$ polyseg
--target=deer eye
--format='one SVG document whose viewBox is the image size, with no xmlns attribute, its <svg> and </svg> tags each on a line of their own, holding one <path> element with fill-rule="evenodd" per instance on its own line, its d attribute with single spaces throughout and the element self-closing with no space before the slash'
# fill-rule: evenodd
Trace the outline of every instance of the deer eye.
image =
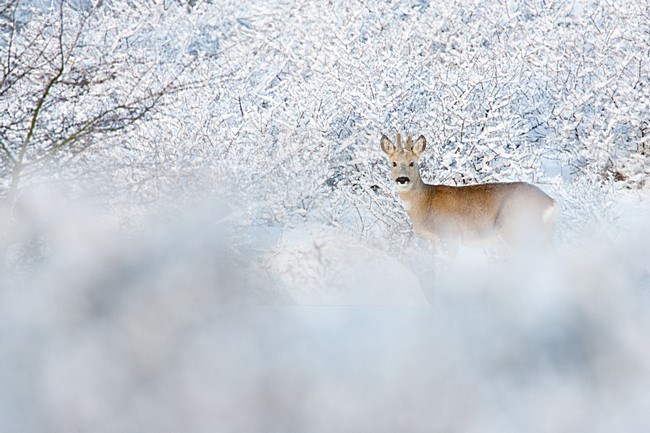
<svg viewBox="0 0 650 433">
<path fill-rule="evenodd" d="M 409 165 L 409 167 L 413 167 L 414 166 L 414 162 L 410 162 Z"/>
<path fill-rule="evenodd" d="M 397 164 L 394 160 L 392 163 L 393 167 L 396 167 L 397 165 Z"/>
</svg>

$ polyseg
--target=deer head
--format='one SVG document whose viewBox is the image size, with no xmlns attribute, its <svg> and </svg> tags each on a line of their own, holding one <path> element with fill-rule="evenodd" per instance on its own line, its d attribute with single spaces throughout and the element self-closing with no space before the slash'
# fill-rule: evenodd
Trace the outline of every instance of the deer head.
<svg viewBox="0 0 650 433">
<path fill-rule="evenodd" d="M 380 143 L 382 150 L 387 154 L 391 168 L 391 175 L 397 186 L 398 191 L 407 191 L 419 187 L 422 183 L 419 171 L 419 159 L 426 146 L 426 138 L 421 134 L 414 143 L 411 135 L 408 135 L 404 147 L 402 144 L 402 137 L 398 132 L 395 145 L 386 135 L 382 135 Z"/>
</svg>

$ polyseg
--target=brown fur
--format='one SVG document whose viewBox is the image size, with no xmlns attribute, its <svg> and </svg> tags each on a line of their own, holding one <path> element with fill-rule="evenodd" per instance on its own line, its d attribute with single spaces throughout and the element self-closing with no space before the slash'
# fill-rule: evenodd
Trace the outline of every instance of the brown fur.
<svg viewBox="0 0 650 433">
<path fill-rule="evenodd" d="M 518 247 L 525 243 L 546 244 L 552 242 L 554 227 L 555 201 L 535 186 L 524 182 L 494 183 L 465 186 L 430 185 L 423 182 L 419 173 L 418 160 L 426 145 L 426 139 L 421 135 L 414 143 L 409 135 L 405 147 L 401 147 L 401 137 L 398 133 L 397 147 L 384 135 L 381 140 L 381 147 L 388 156 L 391 167 L 392 176 L 397 185 L 400 198 L 413 224 L 413 228 L 416 233 L 435 242 L 443 240 L 453 248 L 459 242 L 468 245 L 481 245 L 488 241 L 500 240 L 510 247 Z"/>
</svg>

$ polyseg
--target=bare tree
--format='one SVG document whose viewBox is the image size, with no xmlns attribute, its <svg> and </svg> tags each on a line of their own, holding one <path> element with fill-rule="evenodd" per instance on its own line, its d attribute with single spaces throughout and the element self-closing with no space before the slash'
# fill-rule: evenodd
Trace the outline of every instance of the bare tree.
<svg viewBox="0 0 650 433">
<path fill-rule="evenodd" d="M 53 160 L 63 161 L 71 159 L 97 142 L 99 137 L 121 132 L 151 114 L 161 103 L 164 97 L 186 88 L 189 84 L 178 77 L 187 71 L 189 62 L 175 66 L 177 74 L 158 74 L 156 61 L 149 61 L 146 51 L 116 17 L 117 12 L 99 0 L 85 8 L 74 9 L 64 2 L 58 2 L 48 11 L 31 9 L 17 0 L 9 0 L 0 10 L 0 130 L 0 176 L 4 180 L 0 187 L 0 246 L 4 237 L 21 189 L 27 177 L 45 162 Z"/>
</svg>

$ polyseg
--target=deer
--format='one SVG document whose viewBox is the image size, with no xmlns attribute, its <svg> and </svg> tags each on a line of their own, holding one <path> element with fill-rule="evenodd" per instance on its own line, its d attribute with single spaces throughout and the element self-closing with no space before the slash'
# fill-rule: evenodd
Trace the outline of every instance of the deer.
<svg viewBox="0 0 650 433">
<path fill-rule="evenodd" d="M 496 245 L 508 251 L 519 250 L 526 246 L 552 247 L 557 210 L 557 203 L 537 186 L 524 182 L 489 183 L 459 186 L 428 184 L 422 180 L 419 168 L 419 160 L 426 147 L 426 138 L 421 134 L 415 141 L 408 135 L 404 146 L 399 132 L 394 143 L 384 134 L 380 141 L 381 148 L 388 158 L 392 176 L 401 202 L 411 220 L 414 233 L 436 245 L 446 244 L 448 255 L 453 256 L 457 254 L 459 246 L 482 247 Z"/>
</svg>

